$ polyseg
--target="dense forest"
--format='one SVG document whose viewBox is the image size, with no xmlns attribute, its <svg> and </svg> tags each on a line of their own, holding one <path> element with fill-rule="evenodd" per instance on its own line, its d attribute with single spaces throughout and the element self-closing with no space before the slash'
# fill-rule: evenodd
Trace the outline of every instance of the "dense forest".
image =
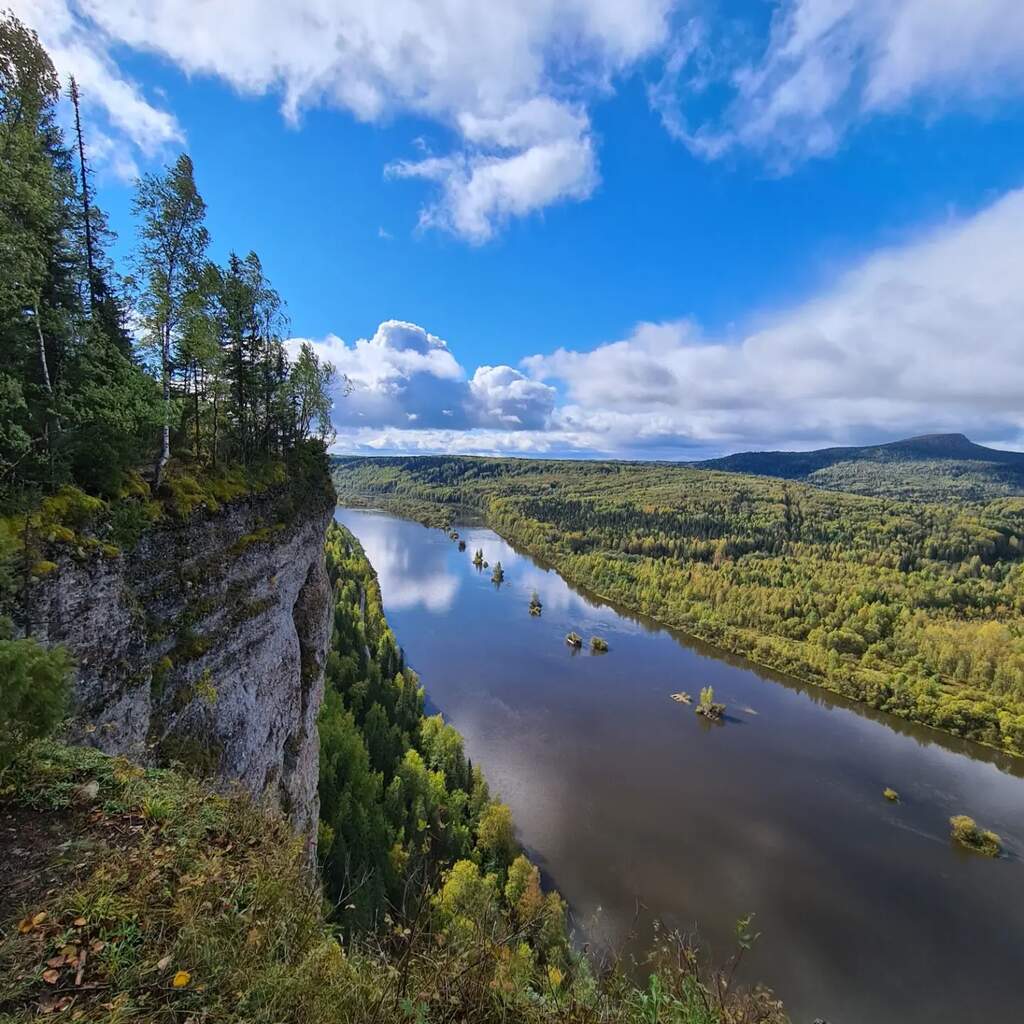
<svg viewBox="0 0 1024 1024">
<path fill-rule="evenodd" d="M 825 488 L 853 493 L 917 501 L 985 501 L 1000 497 L 1024 495 L 1024 453 L 989 448 L 975 444 L 961 434 L 937 434 L 917 437 L 875 446 L 836 447 L 805 452 L 745 452 L 694 464 L 704 468 L 771 476 L 801 481 Z"/>
<path fill-rule="evenodd" d="M 73 78 L 63 86 L 38 38 L 9 13 L 0 17 L 0 350 L 0 515 L 34 507 L 43 495 L 72 486 L 90 495 L 113 500 L 143 484 L 157 496 L 183 477 L 216 475 L 287 457 L 312 439 L 322 443 L 329 431 L 331 367 L 321 365 L 307 346 L 291 360 L 284 349 L 284 303 L 268 281 L 257 254 L 230 255 L 222 267 L 210 259 L 204 205 L 189 156 L 183 154 L 161 172 L 142 176 L 135 188 L 136 244 L 128 265 L 117 269 L 109 256 L 112 234 L 97 199 L 80 112 L 83 99 Z M 59 126 L 62 108 L 71 119 L 70 141 Z"/>
<path fill-rule="evenodd" d="M 917 504 L 834 492 L 781 480 L 662 464 L 512 460 L 451 457 L 335 459 L 334 478 L 342 502 L 376 504 L 438 524 L 466 514 L 480 515 L 503 536 L 553 564 L 571 582 L 755 661 L 909 719 L 1024 755 L 1024 498 L 1005 498 L 978 504 Z"/>
<path fill-rule="evenodd" d="M 324 878 L 342 924 L 349 931 L 379 928 L 386 914 L 404 918 L 415 916 L 423 892 L 436 893 L 436 903 L 456 916 L 464 899 L 491 904 L 484 916 L 502 920 L 528 944 L 531 964 L 565 969 L 568 959 L 564 904 L 556 892 L 542 893 L 539 871 L 517 847 L 509 807 L 492 799 L 482 773 L 465 757 L 460 734 L 439 715 L 424 715 L 424 693 L 385 620 L 377 578 L 358 541 L 344 526 L 331 524 L 326 545 L 328 572 L 334 591 L 334 626 L 326 673 L 325 701 L 320 719 L 320 852 Z"/>
</svg>

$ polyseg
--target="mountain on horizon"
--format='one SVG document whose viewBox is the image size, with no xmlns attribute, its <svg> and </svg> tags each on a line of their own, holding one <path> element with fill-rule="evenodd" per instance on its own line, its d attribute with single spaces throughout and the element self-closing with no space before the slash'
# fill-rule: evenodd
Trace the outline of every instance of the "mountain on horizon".
<svg viewBox="0 0 1024 1024">
<path fill-rule="evenodd" d="M 832 490 L 913 500 L 941 500 L 952 499 L 979 501 L 1024 494 L 1024 453 L 990 448 L 974 443 L 962 433 L 921 435 L 878 445 L 833 447 L 804 452 L 770 451 L 750 451 L 693 463 L 701 468 L 776 477 L 800 481 Z"/>
</svg>

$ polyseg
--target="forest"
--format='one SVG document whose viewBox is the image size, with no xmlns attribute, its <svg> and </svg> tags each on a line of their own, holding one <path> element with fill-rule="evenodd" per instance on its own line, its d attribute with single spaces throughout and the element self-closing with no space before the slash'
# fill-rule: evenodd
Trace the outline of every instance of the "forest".
<svg viewBox="0 0 1024 1024">
<path fill-rule="evenodd" d="M 424 693 L 385 620 L 377 578 L 359 542 L 348 530 L 334 522 L 329 528 L 326 546 L 328 572 L 334 592 L 334 627 L 326 671 L 325 701 L 319 721 L 321 818 L 319 850 L 325 882 L 342 925 L 349 933 L 380 928 L 385 915 L 416 917 L 416 902 L 426 892 L 437 892 L 436 901 L 457 916 L 463 900 L 483 901 L 490 905 L 483 917 L 505 917 L 529 944 L 531 961 L 564 970 L 568 959 L 565 907 L 557 892 L 542 893 L 539 872 L 517 846 L 509 807 L 491 798 L 483 774 L 464 754 L 461 735 L 439 715 L 424 715 Z"/>
<path fill-rule="evenodd" d="M 518 460 L 458 457 L 335 458 L 333 476 L 342 503 L 370 503 L 438 525 L 459 517 L 480 516 L 502 536 L 555 566 L 568 581 L 750 660 L 905 718 L 1024 755 L 1024 499 L 1012 497 L 981 503 L 915 503 L 822 490 L 796 482 L 668 464 Z"/>
<path fill-rule="evenodd" d="M 205 206 L 190 157 L 183 153 L 161 172 L 142 175 L 135 187 L 136 236 L 132 254 L 119 268 L 109 256 L 114 238 L 97 198 L 80 111 L 84 100 L 74 78 L 63 84 L 37 37 L 8 12 L 0 22 L 0 316 L 0 515 L 24 511 L 64 486 L 108 500 L 143 485 L 156 496 L 205 477 L 286 458 L 306 444 L 322 445 L 329 433 L 331 366 L 321 364 L 307 345 L 291 358 L 285 350 L 285 304 L 268 280 L 256 253 L 230 254 L 223 266 L 210 259 Z M 70 113 L 70 138 L 62 129 L 61 109 Z"/>
</svg>

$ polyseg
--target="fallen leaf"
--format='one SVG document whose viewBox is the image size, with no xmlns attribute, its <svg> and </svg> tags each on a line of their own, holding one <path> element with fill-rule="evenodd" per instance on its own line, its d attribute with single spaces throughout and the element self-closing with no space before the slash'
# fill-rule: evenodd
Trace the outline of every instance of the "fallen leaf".
<svg viewBox="0 0 1024 1024">
<path fill-rule="evenodd" d="M 32 930 L 33 926 L 31 917 L 26 916 L 19 923 L 18 929 L 21 934 L 26 934 Z"/>
<path fill-rule="evenodd" d="M 172 957 L 168 955 L 160 959 L 157 964 L 157 968 L 162 971 L 166 969 L 170 965 Z"/>
<path fill-rule="evenodd" d="M 33 926 L 39 926 L 46 920 L 48 916 L 47 911 L 37 913 L 32 919 L 31 922 Z"/>
<path fill-rule="evenodd" d="M 90 945 L 91 951 L 95 954 L 99 953 L 105 948 L 106 944 L 103 940 L 94 940 Z"/>
<path fill-rule="evenodd" d="M 57 956 L 52 958 L 47 961 L 47 965 L 52 968 L 59 968 L 65 964 L 65 956 Z"/>
<path fill-rule="evenodd" d="M 180 970 L 174 975 L 172 982 L 172 987 L 178 989 L 188 986 L 191 980 L 191 976 L 188 971 Z"/>
<path fill-rule="evenodd" d="M 60 975 L 59 971 L 55 969 L 50 969 L 43 972 L 42 979 L 47 983 L 52 985 L 58 982 Z"/>
<path fill-rule="evenodd" d="M 84 927 L 87 923 L 87 919 L 84 917 L 77 917 L 73 923 L 75 927 Z"/>
</svg>

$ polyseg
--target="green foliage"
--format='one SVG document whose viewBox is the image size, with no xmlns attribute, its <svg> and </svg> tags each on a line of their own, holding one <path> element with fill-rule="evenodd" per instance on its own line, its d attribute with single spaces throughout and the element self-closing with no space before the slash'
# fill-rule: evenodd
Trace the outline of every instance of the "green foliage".
<svg viewBox="0 0 1024 1024">
<path fill-rule="evenodd" d="M 61 83 L 37 36 L 9 13 L 0 22 L 0 284 L 0 512 L 31 510 L 45 494 L 68 484 L 107 499 L 116 499 L 137 468 L 156 458 L 155 485 L 161 484 L 172 453 L 188 458 L 191 466 L 165 487 L 164 499 L 185 514 L 205 497 L 203 477 L 228 464 L 243 465 L 284 458 L 310 440 L 329 441 L 333 369 L 305 345 L 293 361 L 285 354 L 283 303 L 266 280 L 257 255 L 231 256 L 225 269 L 207 262 L 206 210 L 189 157 L 184 153 L 161 173 L 145 175 L 137 184 L 138 243 L 131 278 L 120 279 L 104 252 L 112 237 L 93 199 L 78 108 L 79 89 L 72 87 L 77 151 L 73 160 L 55 116 Z M 141 344 L 136 347 L 124 323 L 128 304 L 139 314 Z M 140 515 L 123 515 L 121 532 L 136 537 L 143 526 Z"/>
<path fill-rule="evenodd" d="M 996 857 L 1001 853 L 1001 838 L 993 832 L 979 828 L 974 819 L 965 815 L 957 815 L 950 818 L 951 834 L 954 840 L 966 847 L 985 856 Z"/>
<path fill-rule="evenodd" d="M 842 494 L 778 480 L 669 465 L 438 457 L 335 460 L 334 478 L 343 501 L 410 504 L 419 500 L 478 512 L 503 536 L 555 566 L 568 581 L 757 662 L 897 715 L 1024 755 L 1024 499 L 1004 498 L 980 505 L 920 504 Z"/>
<path fill-rule="evenodd" d="M 48 734 L 61 720 L 67 711 L 68 687 L 72 664 L 70 658 L 62 648 L 45 648 L 31 638 L 21 639 L 0 639 L 0 774 L 8 766 L 18 749 L 30 741 Z"/>
<path fill-rule="evenodd" d="M 720 721 L 723 717 L 726 709 L 725 705 L 714 701 L 714 692 L 712 686 L 708 686 L 701 689 L 699 701 L 695 708 L 695 713 L 711 721 Z"/>
<path fill-rule="evenodd" d="M 0 778 L 18 751 L 31 741 L 49 734 L 63 718 L 67 710 L 72 660 L 62 647 L 45 648 L 32 638 L 15 638 L 10 620 L 2 612 L 9 605 L 15 588 L 14 563 L 14 539 L 0 528 Z"/>
</svg>

